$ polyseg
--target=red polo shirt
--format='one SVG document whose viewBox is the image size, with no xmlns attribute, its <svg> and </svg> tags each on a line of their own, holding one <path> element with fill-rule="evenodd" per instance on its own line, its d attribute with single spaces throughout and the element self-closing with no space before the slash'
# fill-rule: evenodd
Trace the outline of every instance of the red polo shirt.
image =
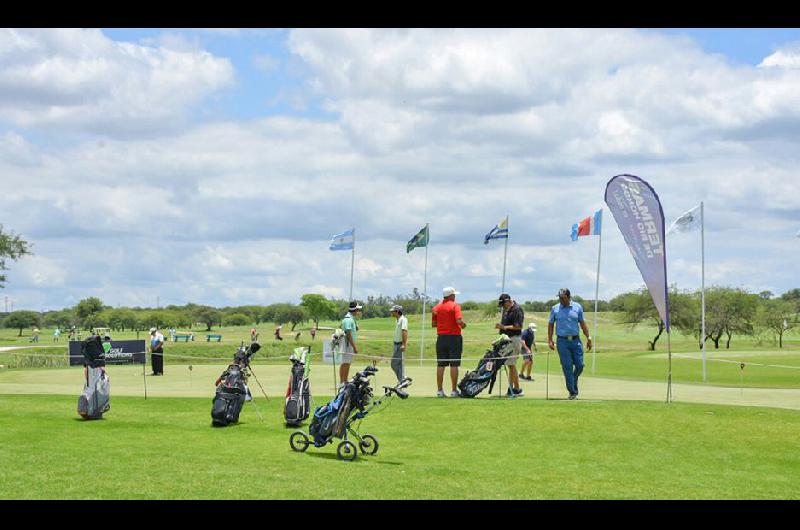
<svg viewBox="0 0 800 530">
<path fill-rule="evenodd" d="M 451 300 L 444 300 L 432 308 L 432 324 L 436 325 L 438 335 L 461 335 L 461 328 L 456 321 L 462 318 L 461 306 Z"/>
</svg>

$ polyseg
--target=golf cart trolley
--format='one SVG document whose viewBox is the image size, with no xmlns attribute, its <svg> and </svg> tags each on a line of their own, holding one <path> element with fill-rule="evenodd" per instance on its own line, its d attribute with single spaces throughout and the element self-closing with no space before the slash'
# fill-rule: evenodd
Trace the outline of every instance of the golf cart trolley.
<svg viewBox="0 0 800 530">
<path fill-rule="evenodd" d="M 375 366 L 369 366 L 362 371 L 357 373 L 350 382 L 346 383 L 332 401 L 315 409 L 308 434 L 300 430 L 293 432 L 289 440 L 292 450 L 303 453 L 312 444 L 316 447 L 322 447 L 333 442 L 335 438 L 341 439 L 337 446 L 337 455 L 340 460 L 353 461 L 357 457 L 358 451 L 355 440 L 363 455 L 375 455 L 379 447 L 378 439 L 370 434 L 361 434 L 360 429 L 361 423 L 366 416 L 377 407 L 386 406 L 396 397 L 406 399 L 409 395 L 403 390 L 413 382 L 410 378 L 405 378 L 393 387 L 383 385 L 384 395 L 378 399 L 373 399 L 373 391 L 370 385 L 369 377 L 373 376 L 378 370 Z"/>
</svg>

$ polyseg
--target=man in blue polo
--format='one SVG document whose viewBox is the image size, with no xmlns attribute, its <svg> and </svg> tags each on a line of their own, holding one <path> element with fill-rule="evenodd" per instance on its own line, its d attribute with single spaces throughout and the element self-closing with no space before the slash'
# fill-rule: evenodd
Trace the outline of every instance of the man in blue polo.
<svg viewBox="0 0 800 530">
<path fill-rule="evenodd" d="M 579 337 L 579 324 L 587 339 L 586 349 L 592 349 L 592 343 L 588 328 L 585 322 L 582 307 L 579 303 L 572 301 L 569 289 L 563 288 L 559 290 L 559 304 L 554 305 L 551 310 L 548 328 L 548 345 L 553 351 L 556 347 L 553 341 L 554 324 L 557 331 L 557 344 L 560 360 L 565 378 L 570 400 L 576 399 L 578 395 L 578 378 L 584 367 L 582 344 Z"/>
</svg>

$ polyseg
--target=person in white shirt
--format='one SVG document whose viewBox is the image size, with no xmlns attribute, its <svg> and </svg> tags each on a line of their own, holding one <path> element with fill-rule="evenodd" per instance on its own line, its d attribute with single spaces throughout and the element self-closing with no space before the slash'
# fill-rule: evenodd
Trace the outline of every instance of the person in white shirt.
<svg viewBox="0 0 800 530">
<path fill-rule="evenodd" d="M 408 330 L 408 319 L 403 314 L 403 307 L 398 305 L 393 305 L 391 309 L 392 316 L 396 318 L 396 326 L 394 336 L 394 345 L 391 366 L 397 377 L 400 382 L 404 377 L 403 356 L 407 346 Z"/>
<path fill-rule="evenodd" d="M 151 364 L 153 368 L 153 376 L 162 375 L 163 377 L 163 354 L 164 336 L 156 327 L 150 328 L 151 342 Z"/>
</svg>

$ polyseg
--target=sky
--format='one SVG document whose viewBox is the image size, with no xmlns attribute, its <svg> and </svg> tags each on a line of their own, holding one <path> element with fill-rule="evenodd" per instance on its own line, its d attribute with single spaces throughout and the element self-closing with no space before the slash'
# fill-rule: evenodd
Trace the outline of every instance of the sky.
<svg viewBox="0 0 800 530">
<path fill-rule="evenodd" d="M 599 297 L 605 300 L 644 284 L 603 198 L 606 182 L 616 174 L 634 174 L 651 183 L 661 199 L 667 224 L 703 200 L 705 208 L 706 283 L 781 293 L 800 285 L 799 240 L 800 29 L 203 29 L 0 29 L 0 225 L 32 242 L 34 254 L 10 263 L 2 295 L 14 309 L 52 310 L 70 306 L 91 295 L 110 305 L 153 307 L 192 302 L 218 306 L 298 302 L 303 293 L 348 297 L 351 253 L 328 251 L 331 235 L 356 227 L 354 298 L 403 294 L 423 288 L 425 249 L 406 252 L 406 242 L 430 222 L 427 291 L 435 299 L 447 285 L 458 288 L 461 300 L 491 300 L 501 292 L 503 240 L 483 244 L 484 235 L 508 214 L 509 232 L 506 291 L 519 301 L 553 299 L 561 286 L 585 298 L 594 298 L 599 238 L 570 239 L 571 225 L 604 207 Z M 683 289 L 700 288 L 700 233 L 691 232 L 667 236 L 668 281 Z"/>
</svg>

